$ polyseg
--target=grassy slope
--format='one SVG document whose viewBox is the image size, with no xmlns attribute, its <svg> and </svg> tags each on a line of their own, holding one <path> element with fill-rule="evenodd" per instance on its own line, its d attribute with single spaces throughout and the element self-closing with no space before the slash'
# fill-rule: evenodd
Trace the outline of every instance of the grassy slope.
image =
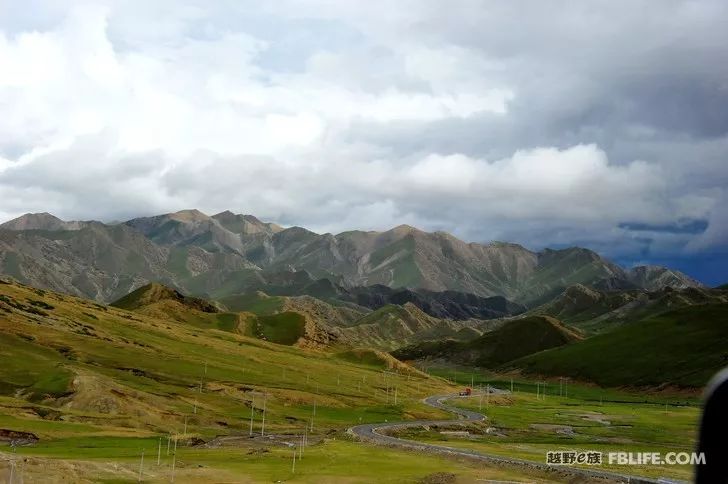
<svg viewBox="0 0 728 484">
<path fill-rule="evenodd" d="M 370 279 L 382 283 L 387 284 L 391 282 L 391 287 L 418 287 L 423 282 L 423 277 L 419 269 L 415 259 L 415 242 L 413 237 L 407 236 L 378 250 L 374 251 L 370 257 L 369 263 L 373 269 Z"/>
<path fill-rule="evenodd" d="M 72 374 L 61 365 L 63 358 L 58 352 L 50 348 L 40 348 L 23 338 L 8 334 L 0 334 L 0 359 L 3 363 L 2 378 L 0 382 L 0 394 L 11 394 L 17 391 L 23 391 L 27 400 L 36 401 L 46 395 L 61 396 L 67 392 Z"/>
<path fill-rule="evenodd" d="M 286 345 L 293 345 L 298 339 L 304 335 L 305 319 L 303 315 L 295 312 L 286 311 L 281 313 L 270 315 L 259 316 L 254 318 L 249 326 L 248 333 L 251 336 L 256 336 L 271 342 Z"/>
<path fill-rule="evenodd" d="M 660 385 L 666 383 L 690 387 L 702 387 L 714 373 L 728 363 L 728 304 L 711 304 L 680 309 L 621 327 L 611 332 L 590 338 L 576 344 L 543 352 L 509 363 L 507 367 L 534 373 L 569 376 L 609 386 L 632 385 Z"/>
<path fill-rule="evenodd" d="M 431 482 L 444 482 L 436 477 L 454 475 L 458 483 L 486 481 L 491 482 L 518 482 L 551 483 L 555 481 L 531 472 L 489 467 L 442 457 L 354 443 L 343 437 L 308 445 L 302 460 L 296 462 L 295 475 L 292 471 L 292 450 L 286 446 L 251 446 L 214 448 L 178 447 L 175 463 L 174 482 L 199 484 L 295 482 L 318 484 L 359 483 L 386 483 L 391 484 Z M 147 450 L 143 471 L 143 482 L 171 483 L 173 457 L 166 454 L 166 439 L 162 440 L 161 464 L 156 466 L 157 438 L 142 439 L 107 440 L 104 446 L 82 439 L 74 440 L 74 446 L 40 444 L 30 448 L 21 448 L 16 456 L 0 452 L 0 456 L 10 459 L 19 457 L 16 472 L 22 471 L 27 482 L 78 482 L 137 483 L 141 447 Z M 0 475 L 7 475 L 8 471 L 0 459 Z M 298 436 L 291 435 L 289 441 L 294 442 Z"/>
<path fill-rule="evenodd" d="M 576 284 L 589 282 L 599 278 L 609 276 L 605 269 L 604 262 L 589 255 L 583 250 L 575 249 L 559 257 L 552 257 L 542 263 L 537 270 L 529 280 L 527 286 L 521 289 L 516 300 L 531 307 L 545 302 L 554 297 L 566 287 Z M 555 281 L 559 281 L 559 286 L 552 286 Z"/>
<path fill-rule="evenodd" d="M 355 325 L 378 324 L 382 319 L 386 319 L 389 317 L 399 317 L 406 316 L 404 308 L 400 306 L 392 304 L 388 304 L 371 312 L 356 320 Z"/>
<path fill-rule="evenodd" d="M 567 288 L 565 292 L 553 300 L 533 310 L 532 314 L 550 315 L 588 334 L 595 334 L 610 331 L 620 325 L 659 315 L 666 311 L 694 305 L 728 302 L 728 293 L 715 290 L 691 288 L 681 290 L 667 289 L 651 292 L 637 290 L 615 291 L 600 291 L 576 285 Z"/>
<path fill-rule="evenodd" d="M 187 308 L 192 310 L 211 313 L 216 313 L 220 311 L 216 306 L 205 300 L 184 295 L 173 289 L 158 283 L 150 283 L 139 288 L 116 301 L 110 305 L 123 309 L 133 310 L 145 307 L 155 303 L 166 301 L 174 301 Z"/>
<path fill-rule="evenodd" d="M 309 296 L 296 297 L 280 296 L 269 296 L 261 292 L 224 297 L 220 302 L 229 310 L 244 311 L 248 314 L 245 334 L 284 344 L 292 344 L 305 333 L 309 340 L 311 327 L 304 331 L 307 320 L 320 330 L 337 335 L 337 344 L 353 347 L 360 346 L 389 350 L 413 341 L 445 337 L 463 339 L 480 335 L 481 331 L 474 329 L 475 322 L 455 322 L 432 317 L 410 303 L 403 306 L 389 304 L 370 312 L 354 307 L 336 306 Z"/>
<path fill-rule="evenodd" d="M 428 315 L 410 302 L 402 306 L 388 304 L 362 317 L 349 326 L 341 330 L 345 338 L 357 345 L 366 346 L 387 350 L 391 350 L 405 344 L 426 339 L 432 339 L 446 337 L 456 338 L 459 330 L 466 327 L 465 323 L 438 319 Z"/>
<path fill-rule="evenodd" d="M 253 336 L 253 324 L 256 319 L 254 315 L 246 313 L 221 312 L 219 308 L 205 300 L 183 295 L 172 289 L 160 284 L 149 284 L 138 289 L 116 301 L 111 306 L 127 310 L 153 318 L 171 320 L 204 329 L 218 329 L 223 331 L 236 332 Z M 275 338 L 269 341 L 278 342 Z"/>
<path fill-rule="evenodd" d="M 479 395 L 452 400 L 455 405 L 473 409 L 481 408 L 489 419 L 478 428 L 471 428 L 471 438 L 440 434 L 436 428 L 414 430 L 405 434 L 415 440 L 432 441 L 451 446 L 475 449 L 485 452 L 543 462 L 545 453 L 550 450 L 583 450 L 651 452 L 690 451 L 694 448 L 697 434 L 701 400 L 695 393 L 669 391 L 657 392 L 599 387 L 595 385 L 538 376 L 504 374 L 471 367 L 455 367 L 441 363 L 427 364 L 427 372 L 449 379 L 459 385 L 473 385 L 476 389 L 488 385 L 515 392 L 510 395 L 492 395 L 481 399 Z M 606 468 L 623 473 L 656 477 L 665 476 L 689 481 L 692 473 L 690 466 L 612 466 Z M 563 426 L 569 426 L 573 432 L 564 432 Z M 536 396 L 544 394 L 544 387 L 547 395 L 544 399 Z M 482 433 L 488 427 L 494 429 L 489 433 Z"/>
<path fill-rule="evenodd" d="M 380 388 L 379 373 L 374 369 L 325 354 L 282 346 L 210 328 L 202 331 L 196 326 L 151 317 L 48 292 L 41 297 L 32 289 L 14 284 L 1 284 L 0 295 L 18 307 L 30 307 L 27 301 L 41 299 L 49 308 L 35 314 L 1 303 L 0 322 L 1 355 L 0 378 L 2 393 L 19 401 L 32 401 L 44 408 L 59 412 L 69 421 L 91 421 L 114 427 L 130 427 L 155 432 L 179 431 L 186 415 L 193 431 L 208 434 L 223 431 L 248 415 L 252 399 L 260 400 L 261 391 L 268 391 L 269 424 L 272 429 L 299 424 L 308 418 L 313 400 L 318 398 L 320 425 L 336 426 L 350 423 L 360 416 L 365 419 L 400 418 L 410 412 L 431 413 L 417 403 L 416 382 L 403 381 L 400 394 L 412 397 L 411 404 L 396 407 L 383 405 L 386 399 Z M 432 379 L 433 388 L 445 388 L 443 383 Z M 196 401 L 201 411 L 192 412 Z M 0 414 L 8 410 L 0 405 Z M 203 378 L 203 392 L 198 391 Z"/>
<path fill-rule="evenodd" d="M 173 301 L 160 301 L 134 310 L 135 313 L 142 314 L 153 318 L 173 320 L 204 329 L 219 329 L 224 331 L 243 332 L 249 320 L 254 316 L 244 313 L 232 313 L 228 312 L 212 313 L 197 311 L 188 307 Z"/>
<path fill-rule="evenodd" d="M 529 393 L 518 391 L 513 396 L 482 398 L 477 397 L 458 399 L 456 405 L 476 410 L 480 408 L 490 417 L 486 425 L 496 431 L 485 435 L 483 427 L 468 440 L 440 433 L 435 429 L 410 431 L 404 436 L 428 442 L 537 461 L 542 461 L 548 450 L 595 450 L 603 452 L 627 451 L 638 452 L 691 452 L 695 445 L 697 425 L 700 412 L 697 406 L 676 405 L 673 401 L 667 405 L 638 402 L 625 404 L 623 395 L 604 392 L 604 398 L 584 399 L 577 397 L 574 384 L 568 398 L 558 396 L 558 383 L 549 385 L 549 395 L 544 399 L 537 398 L 533 384 Z M 605 462 L 601 469 L 656 478 L 667 476 L 690 481 L 692 474 L 692 466 L 656 465 L 634 466 L 609 465 Z"/>
<path fill-rule="evenodd" d="M 495 330 L 469 341 L 461 342 L 451 340 L 426 342 L 403 348 L 393 353 L 395 357 L 406 360 L 429 358 L 444 358 L 461 363 L 485 367 L 493 367 L 523 356 L 579 340 L 581 337 L 552 318 L 541 316 L 531 316 L 512 321 Z"/>
<path fill-rule="evenodd" d="M 283 308 L 284 298 L 277 296 L 269 296 L 260 292 L 254 293 L 233 295 L 222 298 L 219 300 L 225 307 L 231 311 L 247 311 L 259 315 L 269 315 L 275 313 Z"/>
<path fill-rule="evenodd" d="M 541 477 L 479 466 L 474 468 L 440 458 L 352 444 L 339 431 L 352 423 L 416 417 L 442 417 L 418 402 L 423 395 L 454 390 L 442 382 L 411 371 L 408 376 L 392 374 L 388 383 L 398 386 L 398 406 L 385 396 L 381 368 L 388 366 L 387 359 L 365 350 L 333 355 L 281 346 L 214 329 L 129 312 L 83 300 L 13 284 L 0 284 L 0 339 L 0 427 L 32 432 L 42 438 L 38 444 L 18 450 L 27 477 L 41 481 L 51 475 L 77 481 L 103 477 L 119 482 L 135 482 L 141 448 L 147 451 L 145 478 L 152 475 L 155 482 L 169 481 L 171 460 L 162 449 L 162 466 L 153 465 L 159 438 L 181 432 L 187 418 L 188 433 L 208 439 L 216 435 L 246 434 L 251 405 L 255 408 L 255 430 L 259 430 L 262 393 L 267 393 L 267 429 L 275 433 L 298 432 L 310 421 L 313 399 L 317 400 L 316 437 L 336 432 L 311 448 L 297 467 L 296 479 L 305 482 L 414 482 L 437 471 L 452 472 L 468 483 L 477 479 L 524 480 L 541 482 Z M 263 443 L 256 447 L 246 443 L 234 448 L 193 448 L 180 445 L 177 461 L 178 482 L 266 482 L 291 479 L 291 451 L 286 447 Z M 552 436 L 537 435 L 537 441 L 517 432 L 515 442 L 488 442 L 488 450 L 542 460 L 544 449 L 557 443 Z M 651 433 L 665 432 L 668 439 L 680 439 L 682 430 L 669 427 L 659 419 L 651 419 Z M 496 425 L 508 424 L 508 414 L 494 415 Z M 516 413 L 530 410 L 526 407 L 513 409 Z M 556 418 L 565 413 L 557 409 Z"/>
<path fill-rule="evenodd" d="M 548 481 L 533 474 L 456 462 L 438 457 L 350 443 L 342 430 L 353 423 L 416 418 L 442 418 L 446 415 L 420 403 L 422 396 L 455 390 L 442 380 L 407 369 L 387 356 L 363 350 L 334 355 L 277 345 L 216 329 L 127 311 L 16 284 L 0 284 L 0 428 L 34 432 L 41 440 L 12 454 L 0 450 L 0 476 L 8 472 L 7 462 L 17 459 L 16 468 L 29 481 L 136 482 L 140 453 L 145 450 L 144 481 L 168 482 L 172 474 L 172 455 L 166 452 L 167 435 L 180 437 L 175 474 L 176 482 L 267 482 L 291 479 L 291 449 L 266 439 L 247 439 L 249 418 L 253 408 L 255 433 L 261 429 L 261 408 L 266 394 L 266 434 L 278 434 L 283 441 L 295 441 L 304 426 L 310 426 L 315 401 L 315 426 L 305 458 L 295 466 L 297 482 L 416 482 L 436 472 L 450 472 L 466 482 L 482 479 Z M 198 436 L 207 440 L 219 435 L 240 435 L 244 438 L 233 447 L 189 447 L 184 439 Z M 397 386 L 398 404 L 384 390 Z M 161 442 L 161 466 L 156 466 L 156 451 Z M 395 365 L 386 378 L 381 371 Z"/>
<path fill-rule="evenodd" d="M 607 293 L 601 292 L 579 285 L 568 287 L 565 292 L 547 303 L 533 310 L 533 314 L 545 314 L 556 318 L 565 323 L 578 327 L 584 323 L 623 306 L 636 297 L 636 291 L 612 292 Z"/>
</svg>

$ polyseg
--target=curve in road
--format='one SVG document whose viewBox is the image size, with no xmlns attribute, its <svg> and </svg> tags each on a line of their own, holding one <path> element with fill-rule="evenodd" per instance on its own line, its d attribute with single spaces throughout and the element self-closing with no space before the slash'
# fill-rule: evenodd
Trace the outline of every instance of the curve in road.
<svg viewBox="0 0 728 484">
<path fill-rule="evenodd" d="M 460 396 L 456 394 L 430 396 L 424 399 L 423 403 L 456 415 L 457 419 L 443 420 L 418 420 L 388 423 L 389 422 L 358 425 L 350 428 L 348 432 L 360 440 L 382 445 L 398 447 L 413 450 L 465 457 L 487 463 L 521 467 L 544 471 L 570 477 L 582 477 L 612 482 L 636 484 L 657 484 L 663 481 L 609 472 L 565 466 L 551 466 L 544 463 L 519 459 L 509 458 L 497 455 L 481 453 L 474 450 L 464 449 L 425 443 L 400 438 L 389 435 L 383 432 L 423 426 L 433 426 L 450 425 L 454 422 L 471 422 L 482 421 L 486 419 L 485 415 L 478 412 L 446 405 L 443 401 Z M 508 393 L 500 390 L 496 393 Z"/>
</svg>

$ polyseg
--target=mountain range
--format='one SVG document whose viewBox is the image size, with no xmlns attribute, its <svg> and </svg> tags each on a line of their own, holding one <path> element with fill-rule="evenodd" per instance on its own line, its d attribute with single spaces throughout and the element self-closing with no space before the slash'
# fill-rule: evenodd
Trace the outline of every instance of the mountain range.
<svg viewBox="0 0 728 484">
<path fill-rule="evenodd" d="M 493 368 L 521 357 L 580 341 L 583 337 L 573 330 L 563 325 L 557 320 L 548 316 L 529 316 L 514 320 L 482 335 L 465 341 L 458 341 L 451 339 L 427 341 L 406 346 L 398 349 L 391 354 L 400 360 L 441 359 L 464 365 Z"/>
<path fill-rule="evenodd" d="M 644 289 L 701 287 L 700 283 L 679 272 L 664 267 L 646 266 L 625 269 L 587 249 L 577 247 L 535 252 L 513 243 L 469 243 L 443 232 L 429 233 L 404 225 L 383 232 L 351 231 L 336 234 L 318 234 L 300 227 L 284 228 L 249 215 L 239 215 L 228 211 L 209 216 L 195 209 L 110 224 L 94 221 L 63 221 L 49 214 L 27 214 L 0 225 L 0 272 L 28 284 L 109 303 L 154 280 L 191 295 L 215 299 L 256 290 L 281 290 L 281 286 L 303 281 L 309 290 L 295 292 L 320 296 L 313 291 L 329 291 L 328 297 L 368 306 L 426 298 L 434 315 L 469 317 L 473 307 L 487 307 L 495 313 L 511 314 L 544 304 L 575 283 L 594 288 Z M 408 289 L 410 293 L 398 293 L 389 289 Z M 482 318 L 484 309 L 476 309 L 474 314 Z M 471 298 L 500 298 L 485 302 Z M 443 312 L 438 306 L 454 309 Z"/>
<path fill-rule="evenodd" d="M 539 315 L 550 316 L 588 333 L 605 332 L 623 324 L 657 315 L 666 311 L 691 306 L 710 304 L 728 303 L 728 292 L 720 288 L 715 289 L 691 287 L 683 289 L 674 289 L 668 286 L 652 291 L 635 289 L 604 291 L 577 284 L 570 287 L 554 299 L 528 312 L 529 315 Z"/>
<path fill-rule="evenodd" d="M 671 386 L 675 388 L 700 388 L 728 363 L 728 353 L 725 343 L 728 339 L 728 302 L 707 302 L 702 304 L 673 309 L 639 320 L 634 320 L 597 335 L 565 345 L 557 346 L 513 360 L 501 365 L 500 370 L 516 370 L 529 374 L 569 376 L 579 380 L 592 382 L 604 386 L 637 386 L 661 389 Z"/>
</svg>

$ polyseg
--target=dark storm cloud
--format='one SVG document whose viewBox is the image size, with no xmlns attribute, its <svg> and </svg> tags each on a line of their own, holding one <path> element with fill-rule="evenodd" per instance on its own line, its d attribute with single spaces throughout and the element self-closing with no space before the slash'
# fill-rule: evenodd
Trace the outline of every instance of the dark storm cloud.
<svg viewBox="0 0 728 484">
<path fill-rule="evenodd" d="M 653 225 L 641 223 L 631 223 L 627 222 L 619 224 L 619 228 L 639 232 L 663 232 L 677 234 L 700 234 L 704 232 L 708 226 L 708 220 L 690 220 L 680 223 L 661 225 Z"/>
<path fill-rule="evenodd" d="M 650 2 L 601 2 L 549 4 L 534 2 L 510 2 L 507 7 L 488 2 L 468 3 L 448 15 L 440 16 L 433 7 L 411 28 L 432 41 L 457 42 L 487 57 L 495 66 L 487 75 L 514 88 L 516 94 L 505 119 L 491 114 L 456 120 L 438 120 L 425 126 L 423 134 L 415 122 L 394 127 L 396 133 L 387 133 L 388 127 L 361 130 L 369 137 L 379 132 L 389 144 L 397 145 L 395 135 L 404 134 L 404 151 L 420 142 L 423 150 L 433 149 L 449 152 L 465 152 L 474 156 L 503 156 L 517 149 L 538 146 L 564 146 L 593 142 L 617 156 L 615 161 L 627 161 L 640 157 L 630 152 L 633 146 L 659 140 L 723 138 L 728 131 L 728 64 L 721 60 L 728 58 L 728 30 L 724 28 L 727 15 L 725 2 L 663 2 L 658 9 Z M 646 153 L 657 162 L 663 162 L 658 146 Z"/>
</svg>

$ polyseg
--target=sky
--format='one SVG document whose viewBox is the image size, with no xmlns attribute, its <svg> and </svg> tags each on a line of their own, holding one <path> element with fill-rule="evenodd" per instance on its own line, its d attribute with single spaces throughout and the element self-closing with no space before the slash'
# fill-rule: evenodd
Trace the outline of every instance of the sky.
<svg viewBox="0 0 728 484">
<path fill-rule="evenodd" d="M 728 58 L 728 2 L 721 0 L 687 1 L 434 1 L 279 0 L 271 2 L 169 0 L 84 2 L 26 0 L 22 3 L 0 0 L 0 221 L 29 212 L 50 212 L 62 218 L 110 221 L 193 208 L 212 214 L 225 210 L 253 214 L 264 220 L 333 233 L 351 229 L 381 230 L 405 223 L 427 230 L 445 230 L 471 242 L 511 241 L 533 249 L 578 245 L 590 248 L 627 266 L 654 262 L 675 267 L 709 284 L 728 282 Z"/>
</svg>

